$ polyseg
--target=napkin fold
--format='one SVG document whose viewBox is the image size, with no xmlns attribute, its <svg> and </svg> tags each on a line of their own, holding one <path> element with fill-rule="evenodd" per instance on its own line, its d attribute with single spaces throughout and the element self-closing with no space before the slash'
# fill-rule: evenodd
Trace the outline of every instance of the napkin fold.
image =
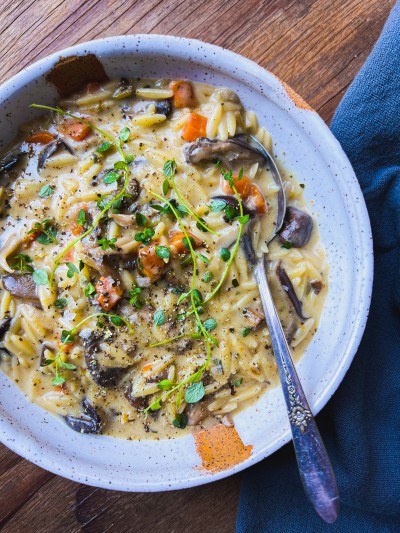
<svg viewBox="0 0 400 533">
<path fill-rule="evenodd" d="M 311 532 L 370 533 L 398 533 L 400 528 L 400 172 L 400 3 L 393 10 L 374 49 L 345 95 L 336 112 L 331 127 L 353 165 L 365 198 L 372 226 L 375 258 L 372 303 L 366 330 L 359 349 L 349 371 L 336 393 L 316 419 L 336 473 L 341 499 L 341 512 L 335 525 L 327 525 L 317 516 L 303 491 L 296 465 L 292 444 L 288 444 L 281 450 L 246 472 L 243 477 L 237 524 L 237 533 L 306 533 Z"/>
</svg>

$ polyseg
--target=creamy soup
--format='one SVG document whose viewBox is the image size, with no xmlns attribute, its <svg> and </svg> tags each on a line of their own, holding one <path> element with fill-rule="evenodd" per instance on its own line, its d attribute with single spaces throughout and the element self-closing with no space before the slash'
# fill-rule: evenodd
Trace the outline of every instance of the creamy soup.
<svg viewBox="0 0 400 533">
<path fill-rule="evenodd" d="M 33 402 L 61 417 L 75 432 L 98 433 L 131 439 L 175 437 L 212 424 L 254 401 L 277 382 L 277 371 L 256 283 L 242 247 L 243 237 L 250 231 L 256 250 L 268 253 L 270 283 L 283 326 L 296 359 L 303 353 L 317 327 L 327 288 L 327 267 L 315 220 L 308 214 L 302 185 L 291 175 L 285 174 L 285 190 L 288 207 L 284 225 L 279 235 L 267 246 L 274 229 L 278 191 L 262 153 L 246 144 L 251 134 L 270 152 L 273 145 L 270 133 L 258 125 L 256 113 L 245 110 L 236 94 L 229 89 L 180 80 L 126 79 L 87 84 L 80 92 L 60 101 L 56 109 L 43 109 L 43 116 L 21 127 L 19 138 L 5 151 L 0 162 L 0 340 L 1 368 Z"/>
</svg>

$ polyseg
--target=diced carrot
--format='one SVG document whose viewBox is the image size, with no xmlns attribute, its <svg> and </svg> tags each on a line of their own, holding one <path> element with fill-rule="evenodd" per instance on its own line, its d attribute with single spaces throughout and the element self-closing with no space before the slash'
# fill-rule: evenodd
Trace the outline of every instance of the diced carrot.
<svg viewBox="0 0 400 533">
<path fill-rule="evenodd" d="M 61 340 L 57 340 L 56 343 L 58 346 L 61 352 L 65 353 L 70 351 L 71 348 L 74 343 L 74 342 L 72 339 L 71 342 L 62 343 Z"/>
<path fill-rule="evenodd" d="M 162 275 L 165 267 L 165 263 L 163 259 L 156 255 L 156 249 L 155 245 L 150 245 L 146 246 L 140 246 L 139 251 L 139 262 L 140 268 L 143 274 L 151 280 L 151 282 L 157 281 Z"/>
<path fill-rule="evenodd" d="M 250 185 L 250 192 L 246 202 L 247 207 L 251 210 L 255 210 L 258 214 L 265 214 L 267 211 L 267 206 L 264 197 L 259 188 L 255 185 Z"/>
<path fill-rule="evenodd" d="M 113 308 L 120 299 L 121 299 L 123 292 L 122 288 L 117 285 L 114 280 L 110 275 L 106 277 L 102 276 L 95 286 L 98 301 L 100 305 L 103 309 L 107 311 Z"/>
<path fill-rule="evenodd" d="M 190 82 L 181 80 L 170 81 L 169 87 L 173 92 L 173 103 L 175 108 L 182 108 L 187 107 L 191 108 L 195 107 L 195 98 L 193 88 Z"/>
<path fill-rule="evenodd" d="M 71 138 L 76 141 L 82 141 L 88 137 L 91 132 L 91 128 L 88 125 L 81 122 L 79 120 L 70 118 L 63 121 L 60 125 L 60 131 Z"/>
<path fill-rule="evenodd" d="M 150 364 L 146 364 L 142 369 L 142 372 L 148 372 L 153 368 L 153 364 L 152 363 L 148 363 Z"/>
<path fill-rule="evenodd" d="M 205 137 L 206 135 L 207 118 L 201 115 L 194 113 L 190 113 L 189 117 L 182 130 L 182 138 L 187 141 L 190 142 L 196 141 L 199 137 Z"/>
<path fill-rule="evenodd" d="M 49 132 L 47 131 L 38 131 L 31 134 L 26 138 L 26 142 L 33 144 L 47 144 L 54 140 L 55 138 L 56 137 Z"/>
<path fill-rule="evenodd" d="M 75 236 L 77 236 L 81 234 L 83 230 L 83 226 L 79 225 L 77 222 L 73 222 L 71 226 L 71 233 Z"/>
<path fill-rule="evenodd" d="M 76 254 L 75 249 L 75 247 L 71 247 L 63 256 L 63 260 L 65 261 L 74 262 Z"/>
<path fill-rule="evenodd" d="M 71 233 L 75 236 L 76 236 L 80 235 L 83 231 L 84 227 L 77 222 L 77 220 L 72 223 L 71 228 Z M 78 209 L 77 210 L 78 214 L 81 209 L 83 209 L 87 215 L 88 210 L 88 206 L 85 204 L 80 204 Z"/>
<path fill-rule="evenodd" d="M 171 251 L 172 256 L 175 257 L 181 254 L 189 253 L 189 249 L 184 246 L 183 239 L 185 238 L 185 234 L 182 232 L 173 232 L 169 234 L 170 239 L 170 243 L 169 243 Z M 190 236 L 193 240 L 192 242 L 193 248 L 197 248 L 201 246 L 202 242 L 191 232 L 187 231 L 189 238 Z"/>
<path fill-rule="evenodd" d="M 233 183 L 237 192 L 242 199 L 247 198 L 250 192 L 251 185 L 250 181 L 247 177 L 243 176 L 239 181 L 237 176 L 233 176 Z M 232 195 L 234 194 L 234 192 L 230 185 L 228 181 L 221 177 L 221 188 L 224 193 Z"/>
</svg>

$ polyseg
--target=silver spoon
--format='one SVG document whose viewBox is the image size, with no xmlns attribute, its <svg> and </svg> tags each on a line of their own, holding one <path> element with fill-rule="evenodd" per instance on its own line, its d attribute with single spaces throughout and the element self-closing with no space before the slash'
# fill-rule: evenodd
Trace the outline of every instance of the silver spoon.
<svg viewBox="0 0 400 533">
<path fill-rule="evenodd" d="M 333 523 L 337 518 L 339 511 L 339 496 L 335 476 L 327 453 L 297 374 L 290 351 L 271 293 L 268 282 L 265 264 L 265 253 L 259 259 L 253 249 L 251 234 L 251 224 L 244 238 L 244 246 L 247 258 L 254 268 L 254 275 L 258 286 L 276 360 L 287 409 L 299 471 L 306 494 L 321 518 L 328 523 Z M 279 186 L 278 199 L 278 210 L 276 222 L 273 233 L 267 244 L 271 242 L 282 227 L 286 209 L 286 203 L 282 179 L 272 156 L 253 136 L 241 137 L 251 148 L 261 153 L 265 158 L 275 182 Z"/>
</svg>

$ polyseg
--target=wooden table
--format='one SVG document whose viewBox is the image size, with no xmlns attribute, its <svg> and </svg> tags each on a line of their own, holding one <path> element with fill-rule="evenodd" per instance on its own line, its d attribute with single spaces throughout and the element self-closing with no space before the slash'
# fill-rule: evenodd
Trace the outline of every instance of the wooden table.
<svg viewBox="0 0 400 533">
<path fill-rule="evenodd" d="M 369 53 L 395 0 L 196 0 L 127 0 L 123 2 L 108 0 L 9 0 L 3 7 L 0 16 L 1 45 L 0 82 L 15 74 L 22 68 L 50 53 L 70 45 L 99 37 L 136 33 L 160 33 L 196 38 L 231 49 L 259 63 L 286 81 L 329 122 L 343 94 Z M 222 533 L 234 531 L 240 480 L 238 476 L 190 490 L 151 494 L 141 493 L 129 494 L 92 488 L 69 481 L 34 466 L 0 445 L 0 526 L 3 533 L 67 533 L 83 531 L 91 533 L 114 532 L 146 533 L 155 531 L 196 533 L 205 531 Z"/>
</svg>

